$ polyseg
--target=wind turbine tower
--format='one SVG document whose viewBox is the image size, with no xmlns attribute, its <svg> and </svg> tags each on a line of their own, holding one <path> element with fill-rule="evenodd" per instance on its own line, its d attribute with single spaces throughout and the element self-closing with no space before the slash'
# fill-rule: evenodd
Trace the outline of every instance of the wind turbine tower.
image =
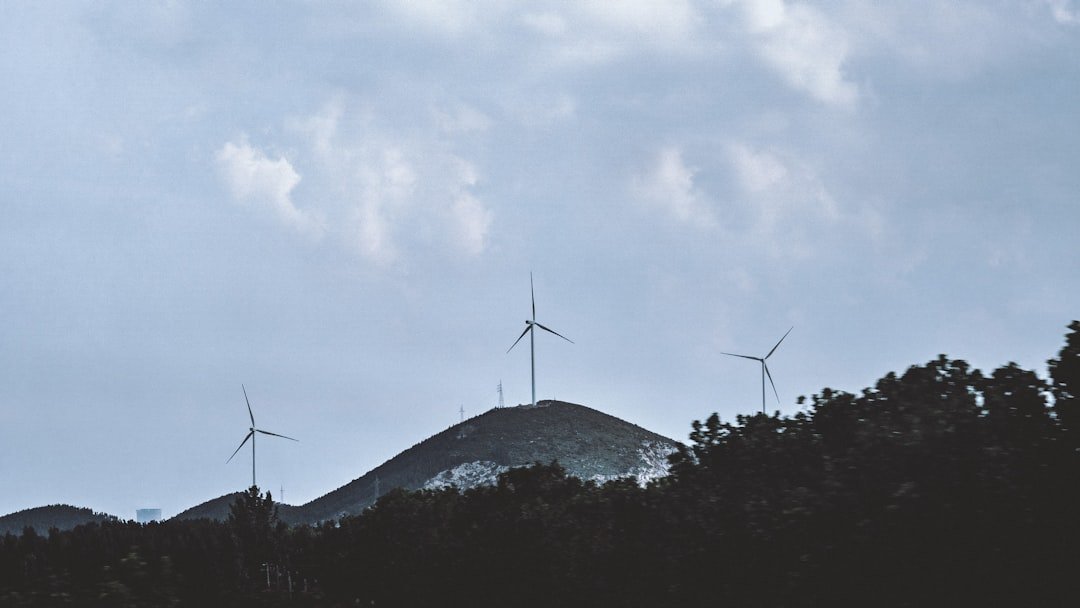
<svg viewBox="0 0 1080 608">
<path fill-rule="evenodd" d="M 535 408 L 536 402 L 535 363 L 535 333 L 534 328 L 538 327 L 543 330 L 553 334 L 573 344 L 572 340 L 545 326 L 536 321 L 535 293 L 534 293 L 532 272 L 530 275 L 530 286 L 532 309 L 532 320 L 525 320 L 526 328 L 506 353 L 509 353 L 526 334 L 530 334 L 531 368 L 531 382 L 532 404 Z"/>
<path fill-rule="evenodd" d="M 765 380 L 767 375 L 770 384 L 772 387 L 779 405 L 779 397 L 773 380 L 767 366 L 766 360 L 775 352 L 782 341 L 783 341 L 793 328 L 793 325 L 764 357 L 758 357 L 724 352 L 721 354 L 753 360 L 760 362 L 762 373 L 762 413 L 765 414 Z"/>
<path fill-rule="evenodd" d="M 298 442 L 298 440 L 293 438 L 256 428 L 252 410 L 246 391 L 246 387 L 242 386 L 244 395 L 251 422 L 251 426 L 248 433 L 238 447 L 228 459 L 227 463 L 231 461 L 240 450 L 247 442 L 250 438 L 252 449 L 252 487 L 257 487 L 256 480 L 255 449 L 255 438 L 257 433 L 283 438 Z"/>
</svg>

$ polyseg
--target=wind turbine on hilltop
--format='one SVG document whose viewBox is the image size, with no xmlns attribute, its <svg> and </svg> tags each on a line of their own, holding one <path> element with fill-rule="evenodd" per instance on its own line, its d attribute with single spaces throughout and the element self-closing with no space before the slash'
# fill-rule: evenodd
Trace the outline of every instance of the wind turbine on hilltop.
<svg viewBox="0 0 1080 608">
<path fill-rule="evenodd" d="M 553 334 L 573 344 L 573 341 L 553 330 L 537 322 L 536 317 L 535 295 L 534 293 L 532 273 L 530 273 L 530 288 L 532 303 L 532 320 L 525 320 L 526 328 L 506 353 L 509 353 L 526 334 L 530 334 L 531 367 L 532 401 L 532 405 L 536 406 L 535 360 L 535 335 L 534 328 L 538 327 L 543 330 Z"/>
<path fill-rule="evenodd" d="M 767 375 L 779 405 L 779 399 L 774 382 L 768 369 L 766 361 L 777 349 L 781 342 L 783 341 L 793 328 L 793 325 L 764 357 L 758 357 L 724 352 L 721 354 L 753 360 L 760 362 L 762 371 L 762 413 L 765 413 L 765 379 Z"/>
<path fill-rule="evenodd" d="M 252 446 L 252 487 L 256 487 L 255 446 L 255 437 L 256 433 L 279 437 L 299 442 L 293 438 L 256 428 L 250 402 L 246 393 L 246 388 L 242 385 L 243 390 L 251 422 L 251 426 L 248 433 L 245 437 L 242 442 L 227 461 L 227 463 L 231 461 L 240 450 L 247 442 L 250 438 Z"/>
</svg>

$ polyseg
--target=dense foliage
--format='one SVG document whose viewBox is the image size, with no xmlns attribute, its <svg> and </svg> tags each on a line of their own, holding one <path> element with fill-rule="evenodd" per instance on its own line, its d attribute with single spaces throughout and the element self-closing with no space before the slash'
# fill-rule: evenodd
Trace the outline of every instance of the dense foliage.
<svg viewBox="0 0 1080 608">
<path fill-rule="evenodd" d="M 0 605 L 183 605 L 572 606 L 661 606 L 684 605 L 781 606 L 1074 605 L 1080 589 L 1077 553 L 1080 534 L 1080 323 L 1073 322 L 1058 358 L 1050 363 L 1050 383 L 1011 363 L 987 374 L 945 357 L 885 377 L 858 395 L 824 389 L 792 417 L 757 415 L 724 422 L 715 415 L 693 425 L 689 444 L 672 458 L 672 475 L 642 488 L 631 479 L 599 485 L 574 478 L 555 462 L 508 471 L 494 485 L 465 491 L 390 491 L 365 513 L 315 528 L 279 526 L 271 497 L 253 488 L 237 500 L 228 523 L 200 521 L 143 525 L 108 522 L 40 536 L 31 531 L 0 540 Z"/>
</svg>

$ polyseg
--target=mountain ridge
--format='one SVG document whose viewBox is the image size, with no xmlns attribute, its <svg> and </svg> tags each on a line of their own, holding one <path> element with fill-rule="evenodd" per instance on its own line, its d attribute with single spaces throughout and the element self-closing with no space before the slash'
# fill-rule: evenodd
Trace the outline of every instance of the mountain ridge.
<svg viewBox="0 0 1080 608">
<path fill-rule="evenodd" d="M 92 509 L 64 504 L 53 504 L 44 506 L 28 508 L 5 515 L 0 516 L 0 536 L 7 534 L 22 534 L 25 528 L 32 528 L 40 535 L 44 535 L 51 529 L 68 530 L 82 524 L 95 522 L 114 521 L 119 518 L 110 514 L 93 511 Z"/>
<path fill-rule="evenodd" d="M 588 406 L 559 401 L 540 401 L 535 405 L 523 405 L 491 409 L 422 440 L 355 479 L 302 505 L 283 505 L 278 516 L 289 524 L 315 523 L 360 513 L 393 487 L 414 490 L 455 485 L 463 489 L 492 481 L 498 473 L 511 467 L 526 466 L 536 462 L 558 461 L 573 476 L 600 481 L 633 475 L 650 479 L 666 473 L 666 456 L 676 449 L 678 442 Z M 226 519 L 234 494 L 229 494 L 199 504 L 176 515 L 174 519 Z"/>
<path fill-rule="evenodd" d="M 409 490 L 434 489 L 453 485 L 463 489 L 494 482 L 499 473 L 513 467 L 557 461 L 573 476 L 601 482 L 620 477 L 636 476 L 642 482 L 667 474 L 667 455 L 677 450 L 678 442 L 611 415 L 583 405 L 551 400 L 530 404 L 490 409 L 420 441 L 358 477 L 302 505 L 279 504 L 279 519 L 290 524 L 312 524 L 362 512 L 380 496 L 394 488 Z M 230 506 L 241 493 L 234 492 L 202 502 L 180 512 L 170 519 L 227 519 Z M 117 518 L 107 514 L 97 514 L 88 509 L 71 508 L 63 522 L 67 529 L 79 524 Z M 0 524 L 8 519 L 16 526 L 15 514 L 0 517 Z"/>
</svg>

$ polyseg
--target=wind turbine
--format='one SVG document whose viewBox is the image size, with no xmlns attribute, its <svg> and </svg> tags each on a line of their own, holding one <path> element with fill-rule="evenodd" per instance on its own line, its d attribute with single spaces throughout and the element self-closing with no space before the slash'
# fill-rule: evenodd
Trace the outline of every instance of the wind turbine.
<svg viewBox="0 0 1080 608">
<path fill-rule="evenodd" d="M 553 330 L 541 324 L 536 321 L 536 315 L 535 298 L 532 273 L 530 273 L 530 289 L 532 301 L 532 320 L 525 320 L 526 328 L 506 353 L 509 353 L 526 334 L 530 334 L 531 368 L 532 392 L 532 406 L 536 405 L 535 364 L 535 335 L 534 328 L 538 327 L 543 330 L 553 334 L 573 344 L 573 341 Z"/>
<path fill-rule="evenodd" d="M 765 413 L 765 379 L 767 375 L 779 405 L 779 399 L 774 382 L 768 369 L 766 361 L 777 349 L 781 342 L 783 341 L 793 328 L 793 325 L 764 357 L 757 357 L 745 355 L 724 352 L 723 354 L 753 360 L 760 362 L 762 370 L 762 413 Z"/>
<path fill-rule="evenodd" d="M 247 442 L 250 438 L 252 445 L 252 487 L 256 487 L 255 448 L 255 437 L 256 433 L 279 437 L 299 442 L 293 438 L 256 428 L 250 402 L 246 393 L 246 388 L 242 385 L 243 390 L 251 422 L 251 426 L 248 433 L 238 447 L 228 459 L 227 463 L 231 461 L 232 459 Z"/>
</svg>

